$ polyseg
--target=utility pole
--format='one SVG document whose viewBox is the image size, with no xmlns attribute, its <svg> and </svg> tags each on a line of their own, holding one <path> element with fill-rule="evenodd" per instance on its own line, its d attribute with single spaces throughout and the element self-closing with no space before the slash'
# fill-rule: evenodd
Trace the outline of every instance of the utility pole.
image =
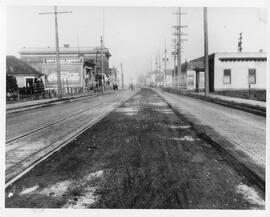
<svg viewBox="0 0 270 217">
<path fill-rule="evenodd" d="M 177 49 L 178 57 L 178 75 L 180 79 L 179 80 L 179 88 L 181 88 L 181 77 L 182 73 L 181 66 L 181 45 L 182 47 L 181 42 L 181 27 L 180 29 L 181 23 L 181 7 L 179 7 L 179 12 L 178 19 L 179 25 L 177 33 L 178 31 L 178 51 Z"/>
<path fill-rule="evenodd" d="M 158 70 L 158 66 L 157 53 L 156 55 L 156 59 L 155 63 L 156 67 L 156 72 Z"/>
<path fill-rule="evenodd" d="M 159 68 L 158 66 L 159 70 L 159 74 L 161 71 L 161 58 L 160 47 L 159 49 L 158 58 Z"/>
<path fill-rule="evenodd" d="M 99 69 L 98 65 L 100 65 L 100 61 L 98 57 L 99 57 L 99 51 L 97 48 L 96 52 L 97 50 L 96 55 L 96 59 L 94 69 L 94 73 L 93 77 L 96 82 L 97 80 L 97 87 L 99 91 L 99 78 L 98 67 Z M 93 89 L 94 91 L 94 88 Z"/>
<path fill-rule="evenodd" d="M 168 60 L 167 57 L 167 56 L 166 41 L 165 39 L 164 57 L 164 60 L 163 58 L 164 64 L 164 86 L 163 84 L 164 87 L 167 86 L 166 71 L 166 65 Z"/>
<path fill-rule="evenodd" d="M 102 78 L 103 80 L 104 68 L 104 57 L 103 53 L 104 43 L 104 36 L 105 38 L 104 33 L 104 25 L 105 27 L 104 22 L 104 8 L 102 8 L 102 29 L 101 44 L 101 70 Z M 102 87 L 102 92 L 104 87 L 105 89 L 105 82 L 104 85 Z"/>
<path fill-rule="evenodd" d="M 209 93 L 209 69 L 208 52 L 208 28 L 207 7 L 204 7 L 204 60 L 205 76 L 205 95 L 206 97 Z"/>
<path fill-rule="evenodd" d="M 173 48 L 172 48 L 173 50 L 171 54 L 173 58 L 173 70 L 172 79 L 173 77 L 172 83 L 172 87 L 176 85 L 175 81 L 176 71 L 176 66 L 177 50 L 177 35 L 175 32 L 175 39 L 172 40 L 173 44 Z"/>
<path fill-rule="evenodd" d="M 181 86 L 181 79 L 185 78 L 184 77 L 182 74 L 181 65 L 181 57 L 182 49 L 181 45 L 183 41 L 187 41 L 187 39 L 182 39 L 182 35 L 187 35 L 182 32 L 182 28 L 186 28 L 188 26 L 185 26 L 181 25 L 181 17 L 182 15 L 186 15 L 186 13 L 181 13 L 181 7 L 179 7 L 177 13 L 173 13 L 176 15 L 177 15 L 177 25 L 172 27 L 175 28 L 176 28 L 176 32 L 173 34 L 177 36 L 175 43 L 176 41 L 176 45 L 177 61 L 177 72 L 179 80 L 179 89 Z"/>
<path fill-rule="evenodd" d="M 152 64 L 152 55 L 150 58 L 150 67 L 151 73 L 153 71 Z"/>
<path fill-rule="evenodd" d="M 122 87 L 123 90 L 124 88 L 124 77 L 123 70 L 122 63 L 120 63 L 121 73 Z"/>
<path fill-rule="evenodd" d="M 71 13 L 73 12 L 69 11 L 64 11 L 58 12 L 57 10 L 57 6 L 54 6 L 54 12 L 51 12 L 39 13 L 39 15 L 43 15 L 54 14 L 55 16 L 55 35 L 56 53 L 56 63 L 57 79 L 58 97 L 59 100 L 63 99 L 62 98 L 62 94 L 61 79 L 60 64 L 60 60 L 59 43 L 58 27 L 58 23 L 57 16 L 58 14 Z"/>
<path fill-rule="evenodd" d="M 176 74 L 175 72 L 176 68 L 176 54 L 173 54 L 174 63 L 173 64 L 173 69 L 172 80 L 173 78 L 172 82 L 172 86 L 174 86 L 173 82 L 174 84 L 174 78 Z M 175 50 L 176 50 L 176 49 L 175 48 Z M 175 52 L 175 51 L 174 50 L 174 52 Z"/>
<path fill-rule="evenodd" d="M 101 35 L 101 41 L 100 39 L 101 47 L 101 78 L 103 79 L 103 75 L 104 71 L 103 73 L 104 68 L 103 67 L 104 63 L 103 54 L 103 39 Z M 103 85 L 102 85 L 101 89 L 102 87 L 102 92 L 103 90 Z M 102 84 L 103 84 L 103 80 L 102 82 Z"/>
<path fill-rule="evenodd" d="M 155 64 L 156 68 L 155 66 L 156 70 L 154 72 L 155 82 L 156 87 L 157 85 L 157 81 L 156 77 L 157 79 L 158 69 L 158 61 L 157 50 L 156 52 L 156 59 Z"/>
<path fill-rule="evenodd" d="M 238 52 L 242 52 L 242 33 L 243 32 L 239 33 L 238 44 Z"/>
<path fill-rule="evenodd" d="M 176 27 L 173 26 L 174 29 L 175 27 L 174 34 L 173 32 L 174 39 L 172 40 L 173 44 L 173 51 L 172 53 L 174 61 L 173 77 L 173 86 L 175 86 L 178 84 L 175 81 L 177 80 L 175 79 L 177 74 L 176 69 L 176 64 L 178 47 L 178 27 L 179 25 L 178 20 L 179 22 L 178 17 L 178 13 L 174 13 L 175 16 L 176 14 L 176 25 L 177 23 Z"/>
</svg>

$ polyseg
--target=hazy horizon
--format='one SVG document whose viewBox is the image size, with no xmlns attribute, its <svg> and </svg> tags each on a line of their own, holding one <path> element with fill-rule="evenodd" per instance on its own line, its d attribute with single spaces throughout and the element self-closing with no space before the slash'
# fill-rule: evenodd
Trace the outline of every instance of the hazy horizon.
<svg viewBox="0 0 270 217">
<path fill-rule="evenodd" d="M 165 40 L 168 52 L 167 55 L 171 57 L 167 68 L 173 67 L 173 60 L 171 56 L 172 48 L 173 30 L 172 26 L 176 24 L 176 16 L 172 14 L 176 12 L 177 8 L 167 7 L 107 7 L 103 8 L 99 7 L 81 6 L 59 6 L 58 11 L 72 11 L 72 14 L 61 14 L 58 16 L 59 30 L 59 37 L 60 47 L 64 44 L 70 44 L 71 47 L 99 46 L 102 33 L 103 13 L 104 15 L 104 32 L 105 46 L 109 48 L 112 55 L 110 59 L 110 67 L 118 67 L 122 63 L 127 79 L 135 79 L 136 75 L 146 72 L 150 67 L 151 59 L 154 70 L 156 56 L 163 56 Z M 266 52 L 267 38 L 266 9 L 260 8 L 221 8 L 208 8 L 208 24 L 209 46 L 209 53 L 218 52 L 236 52 L 239 33 L 243 32 L 243 52 L 255 52 L 262 49 Z M 53 6 L 7 6 L 7 55 L 12 55 L 19 56 L 18 51 L 24 47 L 55 47 L 54 19 L 54 15 L 37 15 L 41 12 L 53 11 Z M 189 25 L 183 31 L 189 35 L 183 37 L 189 39 L 181 46 L 183 47 L 182 62 L 203 56 L 203 7 L 184 8 L 181 11 L 188 14 L 182 16 L 182 25 Z"/>
</svg>

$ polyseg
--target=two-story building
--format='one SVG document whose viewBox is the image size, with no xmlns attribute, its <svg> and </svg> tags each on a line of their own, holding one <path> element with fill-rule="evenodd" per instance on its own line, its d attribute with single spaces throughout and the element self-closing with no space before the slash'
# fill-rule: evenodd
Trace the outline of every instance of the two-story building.
<svg viewBox="0 0 270 217">
<path fill-rule="evenodd" d="M 69 45 L 64 45 L 66 46 L 60 48 L 60 62 L 61 84 L 64 91 L 68 90 L 76 92 L 81 91 L 94 85 L 95 74 L 101 73 L 101 66 L 103 61 L 103 73 L 108 76 L 110 72 L 109 67 L 109 59 L 111 55 L 108 48 L 103 48 L 101 52 L 101 47 L 69 47 Z M 53 89 L 57 88 L 56 56 L 56 52 L 55 48 L 23 48 L 20 52 L 22 60 L 44 74 L 45 74 L 45 89 Z"/>
</svg>

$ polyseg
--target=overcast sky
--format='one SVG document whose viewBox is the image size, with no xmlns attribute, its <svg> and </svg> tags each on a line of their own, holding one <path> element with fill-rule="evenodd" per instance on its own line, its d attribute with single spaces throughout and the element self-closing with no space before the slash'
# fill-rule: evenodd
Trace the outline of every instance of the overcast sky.
<svg viewBox="0 0 270 217">
<path fill-rule="evenodd" d="M 153 70 L 156 54 L 164 55 L 164 45 L 166 41 L 169 56 L 172 49 L 172 26 L 176 24 L 175 8 L 165 7 L 134 7 L 130 8 L 120 7 L 107 7 L 103 8 L 86 6 L 82 7 L 79 6 L 75 7 L 59 6 L 58 11 L 72 11 L 72 13 L 59 15 L 59 37 L 60 45 L 67 44 L 71 46 L 99 46 L 102 33 L 102 24 L 104 19 L 104 30 L 105 46 L 110 48 L 112 56 L 110 60 L 110 66 L 114 66 L 118 67 L 122 63 L 127 78 L 135 78 L 134 74 L 144 73 L 150 66 L 151 58 Z M 266 50 L 267 36 L 266 9 L 254 8 L 208 8 L 208 15 L 209 41 L 209 53 L 218 52 L 237 52 L 237 39 L 240 32 L 243 32 L 243 51 L 248 52 L 253 51 Z M 39 12 L 44 12 L 53 11 L 53 7 L 45 6 L 7 6 L 7 54 L 15 55 L 19 57 L 18 51 L 23 47 L 51 47 L 55 46 L 54 19 L 53 15 L 38 15 Z M 182 16 L 182 25 L 189 25 L 184 30 L 189 35 L 184 37 L 188 39 L 183 45 L 183 52 L 182 61 L 194 59 L 203 55 L 203 8 L 182 8 L 182 12 L 188 13 Z M 170 59 L 169 67 L 173 65 L 173 58 Z"/>
</svg>

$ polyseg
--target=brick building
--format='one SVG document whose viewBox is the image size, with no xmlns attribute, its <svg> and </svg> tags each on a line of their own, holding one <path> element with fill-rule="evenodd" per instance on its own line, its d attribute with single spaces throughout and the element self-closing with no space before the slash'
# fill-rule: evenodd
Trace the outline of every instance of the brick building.
<svg viewBox="0 0 270 217">
<path fill-rule="evenodd" d="M 69 47 L 69 45 L 64 45 L 66 46 L 60 48 L 60 60 L 61 82 L 63 90 L 74 92 L 83 91 L 88 88 L 92 88 L 95 84 L 95 74 L 101 73 L 101 51 L 100 47 Z M 56 53 L 55 48 L 23 48 L 20 52 L 22 60 L 26 63 L 30 65 L 45 75 L 45 89 L 57 89 L 56 57 Z M 109 59 L 111 55 L 107 48 L 103 48 L 103 71 L 108 77 L 110 73 L 109 66 Z"/>
</svg>

